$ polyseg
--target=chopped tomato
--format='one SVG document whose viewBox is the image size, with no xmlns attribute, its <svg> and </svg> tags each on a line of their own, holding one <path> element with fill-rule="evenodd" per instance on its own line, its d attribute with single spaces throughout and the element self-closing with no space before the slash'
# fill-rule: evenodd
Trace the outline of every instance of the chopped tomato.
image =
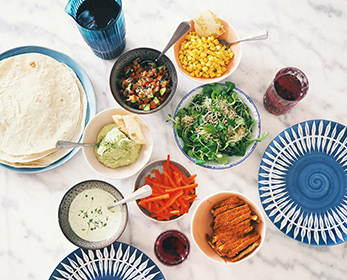
<svg viewBox="0 0 347 280">
<path fill-rule="evenodd" d="M 117 84 L 121 94 L 127 104 L 134 108 L 144 110 L 145 104 L 150 104 L 146 107 L 146 111 L 150 105 L 150 109 L 154 109 L 161 105 L 166 99 L 171 89 L 171 80 L 165 66 L 160 66 L 157 68 L 155 64 L 151 63 L 145 64 L 141 64 L 141 59 L 137 58 L 123 69 L 120 79 L 120 83 Z M 159 91 L 162 87 L 166 87 L 166 93 L 162 96 Z M 155 103 L 153 100 L 156 98 Z"/>
</svg>

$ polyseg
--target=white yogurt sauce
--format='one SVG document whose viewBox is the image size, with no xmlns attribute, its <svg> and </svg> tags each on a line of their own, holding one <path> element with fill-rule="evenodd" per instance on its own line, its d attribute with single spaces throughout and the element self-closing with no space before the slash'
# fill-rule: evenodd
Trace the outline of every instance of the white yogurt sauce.
<svg viewBox="0 0 347 280">
<path fill-rule="evenodd" d="M 85 190 L 78 194 L 73 200 L 70 206 L 69 213 L 69 222 L 72 229 L 79 237 L 89 241 L 99 241 L 104 240 L 112 236 L 119 229 L 121 221 L 121 209 L 119 205 L 109 210 L 106 208 L 116 202 L 116 198 L 106 191 L 96 188 Z"/>
</svg>

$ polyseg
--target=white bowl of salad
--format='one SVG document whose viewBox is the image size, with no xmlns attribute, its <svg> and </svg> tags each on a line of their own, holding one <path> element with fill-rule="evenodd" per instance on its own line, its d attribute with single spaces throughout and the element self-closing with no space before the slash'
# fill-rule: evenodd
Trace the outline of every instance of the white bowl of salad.
<svg viewBox="0 0 347 280">
<path fill-rule="evenodd" d="M 251 155 L 258 143 L 267 137 L 268 133 L 264 133 L 260 138 L 261 126 L 259 113 L 255 105 L 248 96 L 231 82 L 225 82 L 225 84 L 217 83 L 202 85 L 192 90 L 180 101 L 172 118 L 174 135 L 178 147 L 189 160 L 204 168 L 215 169 L 226 169 L 238 165 Z"/>
</svg>

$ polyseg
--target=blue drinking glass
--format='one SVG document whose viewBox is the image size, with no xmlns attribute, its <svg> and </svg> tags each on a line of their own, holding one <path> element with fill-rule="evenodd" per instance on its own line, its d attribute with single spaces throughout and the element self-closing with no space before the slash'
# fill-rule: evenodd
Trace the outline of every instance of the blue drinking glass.
<svg viewBox="0 0 347 280">
<path fill-rule="evenodd" d="M 125 34 L 126 36 L 126 28 L 122 5 L 122 0 L 70 0 L 64 9 L 75 21 L 81 34 L 85 41 L 90 47 L 94 53 L 94 54 L 103 59 L 113 59 L 120 55 L 124 49 L 126 44 Z M 108 19 L 105 15 L 110 16 Z"/>
</svg>

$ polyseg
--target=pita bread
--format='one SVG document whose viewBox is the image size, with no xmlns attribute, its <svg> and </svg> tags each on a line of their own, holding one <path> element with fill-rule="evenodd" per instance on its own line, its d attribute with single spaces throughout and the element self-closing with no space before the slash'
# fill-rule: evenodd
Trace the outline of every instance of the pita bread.
<svg viewBox="0 0 347 280">
<path fill-rule="evenodd" d="M 136 143 L 141 145 L 146 144 L 146 141 L 144 137 L 140 126 L 136 115 L 112 115 L 112 117 L 115 122 L 118 126 L 120 130 L 132 140 Z"/>
<path fill-rule="evenodd" d="M 202 37 L 207 37 L 211 36 L 218 37 L 225 33 L 225 32 L 224 28 L 219 19 L 216 15 L 209 10 L 206 10 L 193 18 L 195 32 L 196 32 L 198 36 Z"/>
<path fill-rule="evenodd" d="M 123 116 L 121 115 L 112 115 L 112 117 L 114 121 L 118 126 L 119 129 L 126 135 L 128 135 L 128 130 L 126 128 L 125 123 L 123 119 Z"/>
</svg>

